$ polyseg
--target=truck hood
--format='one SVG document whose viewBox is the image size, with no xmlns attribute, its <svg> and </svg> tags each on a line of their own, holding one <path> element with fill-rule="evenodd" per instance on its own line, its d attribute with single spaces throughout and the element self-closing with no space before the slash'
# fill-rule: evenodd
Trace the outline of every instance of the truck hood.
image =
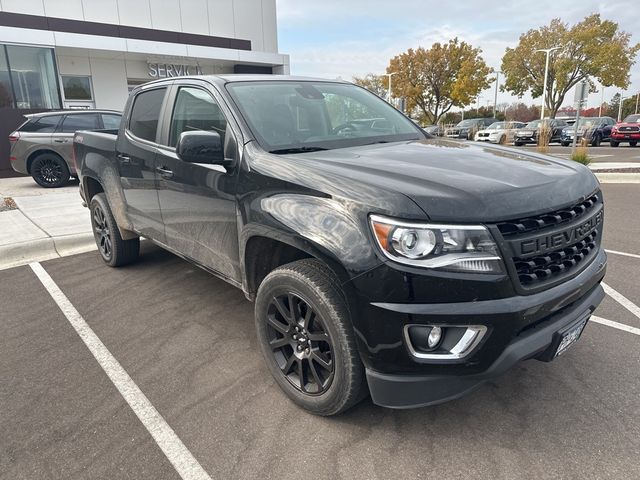
<svg viewBox="0 0 640 480">
<path fill-rule="evenodd" d="M 374 186 L 382 190 L 402 193 L 415 202 L 434 221 L 487 222 L 518 218 L 556 209 L 578 202 L 592 194 L 599 187 L 596 178 L 586 167 L 575 162 L 498 146 L 490 146 L 435 139 L 410 142 L 372 145 L 291 155 L 285 155 L 290 159 L 295 156 L 297 167 L 304 170 L 306 165 L 317 175 L 324 172 L 332 177 L 340 176 L 349 178 L 353 186 L 353 193 L 356 197 L 360 188 Z"/>
</svg>

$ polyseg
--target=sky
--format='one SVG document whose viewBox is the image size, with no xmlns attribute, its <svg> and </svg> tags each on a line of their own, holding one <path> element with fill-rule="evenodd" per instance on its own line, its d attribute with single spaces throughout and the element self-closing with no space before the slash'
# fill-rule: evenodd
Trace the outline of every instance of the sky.
<svg viewBox="0 0 640 480">
<path fill-rule="evenodd" d="M 555 17 L 573 25 L 591 13 L 600 13 L 602 18 L 617 22 L 622 30 L 632 33 L 632 43 L 640 43 L 640 0 L 572 0 L 539 0 L 527 1 L 491 0 L 482 2 L 477 0 L 395 0 L 277 0 L 279 51 L 290 55 L 292 74 L 328 78 L 340 77 L 346 80 L 369 73 L 384 74 L 390 58 L 413 47 L 429 47 L 435 42 L 444 42 L 456 37 L 482 49 L 482 55 L 489 66 L 499 69 L 505 48 L 516 46 L 520 35 L 530 29 L 546 25 Z M 631 70 L 631 83 L 624 96 L 635 95 L 640 89 L 640 56 Z M 493 104 L 495 82 L 491 88 L 480 94 L 480 105 Z M 498 103 L 517 101 L 518 97 L 498 92 Z M 599 106 L 601 93 L 594 93 L 589 96 L 588 106 Z M 611 87 L 604 90 L 604 97 L 607 102 L 619 89 Z M 564 104 L 571 104 L 574 96 L 570 93 Z M 522 100 L 527 103 L 534 101 L 527 94 Z"/>
</svg>

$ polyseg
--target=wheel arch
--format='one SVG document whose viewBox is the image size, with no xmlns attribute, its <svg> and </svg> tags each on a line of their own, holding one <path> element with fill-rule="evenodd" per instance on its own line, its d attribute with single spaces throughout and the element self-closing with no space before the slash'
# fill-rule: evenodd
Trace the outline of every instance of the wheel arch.
<svg viewBox="0 0 640 480">
<path fill-rule="evenodd" d="M 322 262 L 335 273 L 341 283 L 346 282 L 349 277 L 341 263 L 321 247 L 308 240 L 281 235 L 273 235 L 262 232 L 247 237 L 242 247 L 241 256 L 241 265 L 243 273 L 243 290 L 248 299 L 253 301 L 260 285 L 266 276 L 272 271 L 282 265 L 306 258 L 316 259 Z"/>
</svg>

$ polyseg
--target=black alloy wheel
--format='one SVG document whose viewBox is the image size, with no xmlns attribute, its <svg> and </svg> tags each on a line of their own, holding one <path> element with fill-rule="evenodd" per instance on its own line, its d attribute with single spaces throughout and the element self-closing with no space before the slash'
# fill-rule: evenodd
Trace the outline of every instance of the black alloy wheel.
<svg viewBox="0 0 640 480">
<path fill-rule="evenodd" d="M 31 167 L 31 174 L 34 180 L 41 186 L 47 188 L 54 188 L 64 186 L 68 181 L 70 177 L 69 171 L 64 161 L 57 155 L 45 153 L 35 158 Z"/>
<path fill-rule="evenodd" d="M 111 232 L 108 223 L 107 223 L 105 214 L 101 206 L 97 203 L 93 206 L 92 217 L 92 221 L 96 243 L 98 246 L 99 250 L 105 261 L 109 261 L 112 256 L 112 245 Z"/>
<path fill-rule="evenodd" d="M 267 308 L 267 329 L 270 347 L 275 360 L 282 373 L 289 383 L 301 392 L 310 395 L 318 395 L 324 393 L 330 386 L 334 376 L 333 346 L 321 317 L 313 308 L 310 303 L 296 293 L 288 293 L 273 297 Z"/>
</svg>

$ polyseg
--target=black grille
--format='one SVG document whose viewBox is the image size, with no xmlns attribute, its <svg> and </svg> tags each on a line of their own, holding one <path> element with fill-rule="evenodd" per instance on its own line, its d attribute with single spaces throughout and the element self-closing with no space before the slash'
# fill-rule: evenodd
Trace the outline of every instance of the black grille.
<svg viewBox="0 0 640 480">
<path fill-rule="evenodd" d="M 586 200 L 566 209 L 563 209 L 541 215 L 500 223 L 497 226 L 504 237 L 532 232 L 549 227 L 556 226 L 565 222 L 571 221 L 587 214 L 597 205 L 599 198 L 599 194 L 595 194 Z"/>
<path fill-rule="evenodd" d="M 636 132 L 640 131 L 640 127 L 624 126 L 620 126 L 622 127 L 618 127 L 618 131 L 621 132 Z"/>
<path fill-rule="evenodd" d="M 539 282 L 543 282 L 552 278 L 557 275 L 579 268 L 579 264 L 584 264 L 587 259 L 597 250 L 597 231 L 593 231 L 592 233 L 580 241 L 570 246 L 547 252 L 543 255 L 526 258 L 513 258 L 519 281 L 524 286 L 531 286 Z"/>
</svg>

